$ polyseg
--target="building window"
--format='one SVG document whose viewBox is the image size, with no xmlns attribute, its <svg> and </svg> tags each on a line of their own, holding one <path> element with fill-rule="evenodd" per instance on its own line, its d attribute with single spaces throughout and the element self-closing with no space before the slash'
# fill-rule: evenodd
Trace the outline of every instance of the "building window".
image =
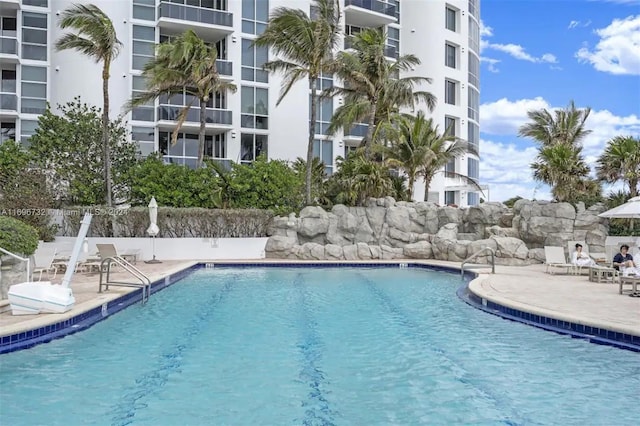
<svg viewBox="0 0 640 426">
<path fill-rule="evenodd" d="M 132 141 L 137 143 L 139 151 L 142 158 L 146 157 L 155 151 L 155 129 L 152 127 L 144 127 L 132 126 Z"/>
<path fill-rule="evenodd" d="M 204 153 L 205 157 L 213 158 L 218 159 L 227 159 L 226 140 L 226 133 L 221 133 L 210 136 L 205 136 L 205 151 Z"/>
<path fill-rule="evenodd" d="M 445 177 L 450 178 L 455 178 L 456 176 L 456 159 L 452 157 L 445 166 Z"/>
<path fill-rule="evenodd" d="M 323 140 L 315 139 L 313 147 L 313 153 L 314 157 L 318 158 L 324 163 L 325 167 L 325 172 L 327 175 L 331 175 L 333 171 L 333 140 Z"/>
<path fill-rule="evenodd" d="M 14 140 L 15 142 L 16 136 L 16 126 L 15 122 L 0 122 L 0 144 L 1 144 L 8 140 Z"/>
<path fill-rule="evenodd" d="M 23 0 L 22 3 L 24 5 L 34 6 L 39 7 L 48 7 L 48 0 Z"/>
<path fill-rule="evenodd" d="M 387 50 L 386 57 L 398 58 L 400 51 L 400 29 L 389 26 L 387 32 Z"/>
<path fill-rule="evenodd" d="M 468 170 L 467 172 L 467 176 L 477 182 L 479 179 L 479 160 L 478 160 L 474 158 L 468 158 L 467 161 L 467 166 Z"/>
<path fill-rule="evenodd" d="M 328 89 L 332 87 L 333 87 L 333 75 L 331 74 L 327 74 L 321 73 L 320 77 L 316 80 L 316 90 L 320 91 Z"/>
<path fill-rule="evenodd" d="M 455 205 L 456 203 L 456 191 L 445 191 L 444 194 L 444 204 L 447 205 Z"/>
<path fill-rule="evenodd" d="M 257 88 L 255 87 L 241 86 L 241 126 L 245 128 L 268 129 L 268 89 L 264 88 Z"/>
<path fill-rule="evenodd" d="M 241 133 L 241 164 L 249 164 L 256 160 L 261 154 L 268 155 L 268 135 Z"/>
<path fill-rule="evenodd" d="M 456 137 L 458 133 L 457 130 L 457 122 L 456 118 L 447 116 L 445 118 L 445 135 L 449 136 Z"/>
<path fill-rule="evenodd" d="M 22 58 L 27 59 L 43 61 L 47 61 L 47 15 L 38 13 L 26 12 L 22 12 Z"/>
<path fill-rule="evenodd" d="M 479 47 L 480 39 L 480 30 L 479 25 L 473 18 L 469 17 L 468 19 L 469 25 L 469 48 L 475 52 L 480 53 Z"/>
<path fill-rule="evenodd" d="M 196 168 L 199 146 L 198 139 L 198 134 L 183 133 L 179 133 L 176 144 L 172 145 L 171 140 L 172 132 L 159 132 L 158 141 L 159 139 L 159 151 L 163 156 L 163 160 L 167 163 L 184 165 L 191 168 Z M 212 135 L 205 135 L 205 147 L 212 144 Z"/>
<path fill-rule="evenodd" d="M 468 125 L 468 141 L 469 147 L 472 152 L 479 153 L 479 127 L 477 124 L 469 122 Z"/>
<path fill-rule="evenodd" d="M 473 120 L 477 122 L 479 121 L 479 92 L 475 89 L 471 87 L 468 87 L 468 118 Z"/>
<path fill-rule="evenodd" d="M 2 69 L 0 73 L 0 92 L 7 93 L 15 94 L 17 86 L 16 83 L 16 73 L 15 69 Z M 4 104 L 2 109 L 11 109 L 9 108 L 4 108 Z"/>
<path fill-rule="evenodd" d="M 156 19 L 155 14 L 156 6 L 156 0 L 133 0 L 133 18 L 142 20 L 155 21 Z"/>
<path fill-rule="evenodd" d="M 132 109 L 132 120 L 137 121 L 148 121 L 155 122 L 154 101 L 152 100 Z M 142 93 L 146 91 L 146 82 L 144 77 L 140 76 L 133 76 L 132 81 L 132 97 L 136 98 L 135 97 Z"/>
<path fill-rule="evenodd" d="M 457 30 L 457 10 L 451 7 L 446 7 L 446 28 L 449 30 L 456 32 Z"/>
<path fill-rule="evenodd" d="M 20 129 L 21 133 L 20 140 L 23 145 L 28 146 L 29 144 L 29 138 L 34 135 L 38 127 L 38 121 L 34 120 L 20 120 Z"/>
<path fill-rule="evenodd" d="M 480 198 L 478 193 L 476 192 L 468 192 L 467 195 L 467 205 L 471 206 L 475 206 L 479 204 Z"/>
<path fill-rule="evenodd" d="M 478 14 L 478 4 L 477 6 L 478 0 L 469 0 L 468 4 L 469 12 L 472 15 L 478 19 L 480 18 Z"/>
<path fill-rule="evenodd" d="M 269 0 L 242 0 L 242 32 L 248 34 L 254 34 L 258 35 L 263 33 L 267 26 L 269 15 Z"/>
<path fill-rule="evenodd" d="M 454 45 L 447 43 L 445 45 L 445 65 L 448 67 L 453 68 L 457 68 L 457 47 Z"/>
<path fill-rule="evenodd" d="M 393 0 L 393 4 L 395 5 L 395 16 L 398 24 L 400 24 L 400 1 L 398 0 Z"/>
<path fill-rule="evenodd" d="M 333 115 L 333 98 L 325 99 L 318 100 L 316 111 L 316 121 L 315 134 L 322 135 L 326 135 L 330 124 L 331 119 Z M 311 96 L 309 96 L 309 115 L 311 112 Z"/>
<path fill-rule="evenodd" d="M 469 83 L 473 85 L 477 88 L 479 88 L 480 61 L 476 55 L 470 51 L 468 53 L 468 60 L 469 66 L 468 77 Z"/>
<path fill-rule="evenodd" d="M 152 27 L 133 25 L 133 42 L 132 49 L 133 53 L 132 62 L 132 69 L 137 70 L 143 70 L 146 63 L 155 57 L 155 29 Z"/>
<path fill-rule="evenodd" d="M 42 114 L 46 111 L 47 93 L 47 68 L 43 67 L 27 66 L 22 65 L 21 70 L 22 74 L 21 79 L 21 112 L 31 114 Z"/>
<path fill-rule="evenodd" d="M 449 80 L 445 80 L 445 102 L 446 104 L 455 105 L 457 104 L 457 86 L 456 82 Z"/>
<path fill-rule="evenodd" d="M 17 54 L 17 19 L 14 17 L 0 16 L 0 36 L 2 36 L 2 48 L 1 52 L 5 54 Z"/>
<path fill-rule="evenodd" d="M 254 81 L 264 83 L 268 83 L 268 72 L 262 69 L 263 65 L 268 61 L 268 47 L 262 47 L 252 46 L 252 41 L 247 39 L 242 39 L 242 80 L 247 81 Z"/>
</svg>

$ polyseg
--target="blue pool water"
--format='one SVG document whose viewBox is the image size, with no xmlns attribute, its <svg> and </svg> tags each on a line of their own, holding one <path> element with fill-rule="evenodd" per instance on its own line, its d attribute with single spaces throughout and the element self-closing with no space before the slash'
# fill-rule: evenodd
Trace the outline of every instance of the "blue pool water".
<svg viewBox="0 0 640 426">
<path fill-rule="evenodd" d="M 202 269 L 152 297 L 147 305 L 135 305 L 83 332 L 26 350 L 0 356 L 0 425 L 344 425 L 633 425 L 639 419 L 640 357 L 636 353 L 562 336 L 489 315 L 464 304 L 454 293 L 461 284 L 459 275 L 414 269 L 325 268 L 321 269 L 232 268 L 224 269 Z"/>
</svg>

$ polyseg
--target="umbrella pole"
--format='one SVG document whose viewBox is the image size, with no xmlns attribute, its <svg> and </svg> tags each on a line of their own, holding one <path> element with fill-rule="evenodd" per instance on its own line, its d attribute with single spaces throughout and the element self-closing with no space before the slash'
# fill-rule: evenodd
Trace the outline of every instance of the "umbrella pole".
<svg viewBox="0 0 640 426">
<path fill-rule="evenodd" d="M 145 263 L 150 264 L 155 264 L 162 263 L 162 262 L 156 259 L 155 252 L 155 240 L 156 236 L 154 235 L 152 238 L 152 246 L 153 256 L 152 260 L 146 261 L 145 262 Z"/>
</svg>

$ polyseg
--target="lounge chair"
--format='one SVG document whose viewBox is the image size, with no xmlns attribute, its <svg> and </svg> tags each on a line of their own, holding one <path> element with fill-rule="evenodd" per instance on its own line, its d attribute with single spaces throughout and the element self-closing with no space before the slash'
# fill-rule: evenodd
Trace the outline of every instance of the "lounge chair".
<svg viewBox="0 0 640 426">
<path fill-rule="evenodd" d="M 123 252 L 117 251 L 115 244 L 96 244 L 99 254 L 101 259 L 105 259 L 111 257 L 118 257 L 128 261 L 133 264 L 135 264 L 140 251 L 135 249 L 129 250 Z"/>
<path fill-rule="evenodd" d="M 547 266 L 545 272 L 550 274 L 553 273 L 551 269 L 552 267 L 565 269 L 566 273 L 571 273 L 574 269 L 574 265 L 567 262 L 564 251 L 563 247 L 548 246 L 544 246 L 545 256 L 545 263 Z"/>
<path fill-rule="evenodd" d="M 34 267 L 31 274 L 39 273 L 38 281 L 42 281 L 42 275 L 45 271 L 49 277 L 52 271 L 54 276 L 49 278 L 55 279 L 57 272 L 57 268 L 53 265 L 57 251 L 57 247 L 45 246 L 40 246 L 34 254 Z"/>
</svg>

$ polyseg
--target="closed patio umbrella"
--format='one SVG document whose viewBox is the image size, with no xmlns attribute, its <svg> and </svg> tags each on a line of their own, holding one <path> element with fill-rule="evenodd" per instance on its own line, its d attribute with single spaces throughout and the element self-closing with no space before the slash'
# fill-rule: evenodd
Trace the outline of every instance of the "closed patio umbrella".
<svg viewBox="0 0 640 426">
<path fill-rule="evenodd" d="M 159 228 L 157 225 L 157 214 L 158 206 L 154 196 L 152 198 L 148 206 L 149 210 L 150 224 L 146 231 L 153 239 L 153 256 L 152 260 L 146 261 L 146 263 L 161 263 L 161 261 L 157 260 L 155 254 L 155 239 L 159 232 Z"/>
</svg>

